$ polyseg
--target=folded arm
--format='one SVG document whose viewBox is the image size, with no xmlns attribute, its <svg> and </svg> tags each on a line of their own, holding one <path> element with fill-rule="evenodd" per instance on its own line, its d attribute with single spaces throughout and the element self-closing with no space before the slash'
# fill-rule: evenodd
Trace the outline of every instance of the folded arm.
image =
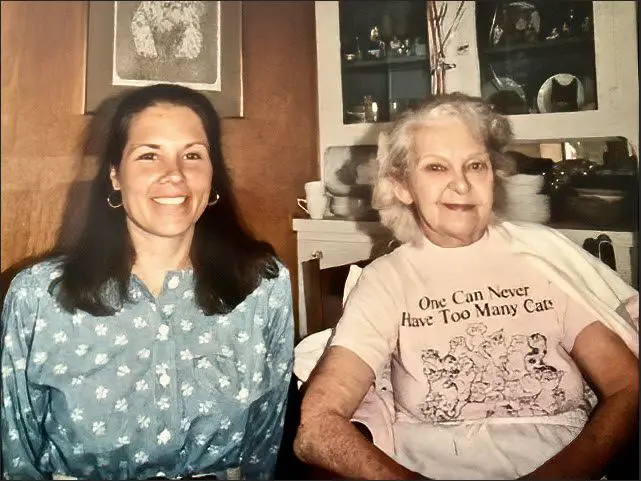
<svg viewBox="0 0 641 481">
<path fill-rule="evenodd" d="M 374 374 L 371 368 L 356 354 L 344 347 L 335 346 L 330 348 L 310 377 L 301 407 L 301 421 L 296 438 L 294 448 L 298 457 L 306 463 L 315 465 L 349 478 L 364 479 L 416 479 L 420 476 L 398 464 L 362 435 L 350 420 L 374 380 Z"/>
<path fill-rule="evenodd" d="M 594 322 L 583 329 L 576 338 L 574 345 L 570 354 L 599 397 L 599 403 L 587 424 L 577 438 L 557 454 L 524 478 L 541 479 L 589 479 L 594 476 L 600 476 L 607 464 L 619 449 L 625 446 L 637 428 L 639 399 L 638 395 L 638 360 L 625 344 L 616 334 L 599 322 Z"/>
</svg>

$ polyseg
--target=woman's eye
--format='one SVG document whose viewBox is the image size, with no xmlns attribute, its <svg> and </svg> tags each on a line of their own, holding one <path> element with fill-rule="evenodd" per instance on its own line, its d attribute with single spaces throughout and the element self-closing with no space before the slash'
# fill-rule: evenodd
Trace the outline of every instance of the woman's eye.
<svg viewBox="0 0 641 481">
<path fill-rule="evenodd" d="M 154 160 L 157 158 L 157 154 L 153 152 L 148 152 L 140 155 L 138 157 L 139 160 Z"/>
<path fill-rule="evenodd" d="M 196 152 L 191 152 L 186 154 L 185 153 L 185 158 L 189 160 L 198 160 L 202 158 L 202 156 L 200 153 Z"/>
<path fill-rule="evenodd" d="M 442 165 L 438 164 L 429 164 L 426 166 L 426 170 L 434 172 L 442 172 L 446 170 L 446 167 Z"/>
<path fill-rule="evenodd" d="M 470 164 L 469 165 L 469 169 L 473 171 L 481 171 L 486 169 L 487 167 L 487 163 L 482 161 L 477 161 Z"/>
</svg>

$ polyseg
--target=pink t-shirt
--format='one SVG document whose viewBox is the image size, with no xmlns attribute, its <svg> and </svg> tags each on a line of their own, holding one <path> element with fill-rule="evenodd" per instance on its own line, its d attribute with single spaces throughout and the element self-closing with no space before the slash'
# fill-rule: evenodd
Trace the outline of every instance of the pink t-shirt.
<svg viewBox="0 0 641 481">
<path fill-rule="evenodd" d="M 569 355 L 576 337 L 582 329 L 596 320 L 587 310 L 542 276 L 523 256 L 512 253 L 507 242 L 490 230 L 482 239 L 469 246 L 458 248 L 441 248 L 425 239 L 420 247 L 404 245 L 366 267 L 349 298 L 331 344 L 348 348 L 357 354 L 377 373 L 391 360 L 391 375 L 398 420 L 434 423 L 457 422 L 494 417 L 513 417 L 554 415 L 585 406 L 584 382 L 579 370 Z"/>
</svg>

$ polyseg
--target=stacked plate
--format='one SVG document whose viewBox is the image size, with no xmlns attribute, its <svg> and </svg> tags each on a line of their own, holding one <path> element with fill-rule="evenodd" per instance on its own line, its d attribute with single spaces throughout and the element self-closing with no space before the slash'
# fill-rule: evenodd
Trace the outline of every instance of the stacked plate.
<svg viewBox="0 0 641 481">
<path fill-rule="evenodd" d="M 510 220 L 515 220 L 532 222 L 545 224 L 550 218 L 550 204 L 548 196 L 540 193 L 544 185 L 545 179 L 542 175 L 517 174 L 507 178 L 505 182 L 506 196 L 506 217 Z"/>
</svg>

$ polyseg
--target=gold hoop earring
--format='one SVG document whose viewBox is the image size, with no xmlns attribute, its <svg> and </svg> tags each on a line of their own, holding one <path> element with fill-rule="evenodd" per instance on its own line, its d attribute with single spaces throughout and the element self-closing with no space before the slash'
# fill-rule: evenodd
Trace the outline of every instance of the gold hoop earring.
<svg viewBox="0 0 641 481">
<path fill-rule="evenodd" d="M 114 209 L 121 207 L 123 204 L 121 199 L 119 204 L 114 204 L 112 200 L 111 199 L 112 194 L 119 191 L 114 190 L 108 194 L 107 198 L 107 202 L 110 207 Z"/>
<path fill-rule="evenodd" d="M 220 197 L 218 193 L 215 194 L 215 199 L 212 201 L 208 202 L 208 207 L 210 207 L 214 205 L 218 202 Z"/>
</svg>

